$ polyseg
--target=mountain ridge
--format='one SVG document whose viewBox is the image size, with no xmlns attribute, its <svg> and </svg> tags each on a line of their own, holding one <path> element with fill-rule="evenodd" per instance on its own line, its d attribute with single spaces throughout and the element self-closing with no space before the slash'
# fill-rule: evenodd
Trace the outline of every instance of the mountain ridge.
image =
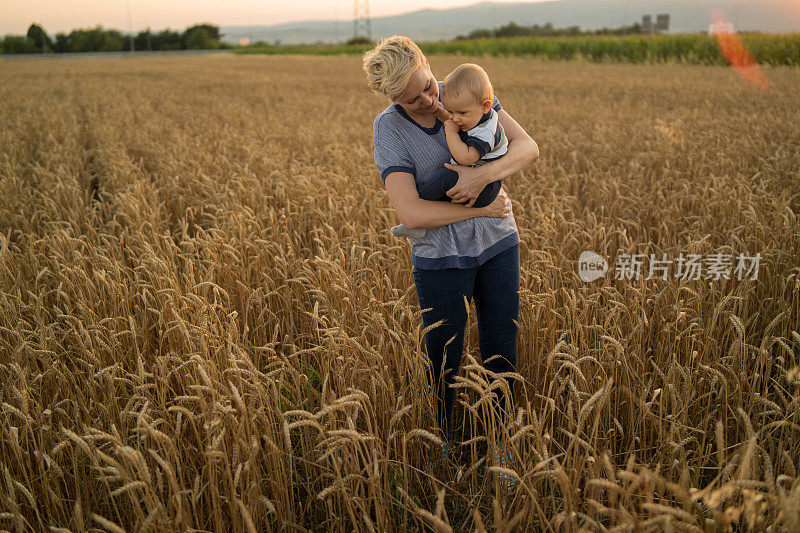
<svg viewBox="0 0 800 533">
<path fill-rule="evenodd" d="M 552 23 L 556 27 L 579 26 L 585 30 L 619 27 L 641 21 L 642 15 L 664 13 L 671 14 L 670 33 L 687 33 L 707 30 L 711 9 L 722 9 L 738 30 L 783 33 L 800 31 L 800 3 L 783 0 L 762 0 L 756 3 L 746 3 L 734 0 L 642 0 L 638 1 L 630 0 L 547 0 L 539 2 L 524 3 L 482 2 L 460 7 L 444 9 L 428 8 L 392 16 L 372 18 L 371 22 L 373 39 L 401 33 L 419 41 L 449 40 L 479 28 L 492 28 L 512 22 L 524 25 Z M 278 41 L 282 44 L 306 44 L 343 42 L 352 36 L 352 20 L 326 20 L 322 19 L 270 25 L 255 25 L 221 26 L 222 38 L 234 43 L 244 36 L 253 42 L 261 40 L 271 43 Z"/>
</svg>

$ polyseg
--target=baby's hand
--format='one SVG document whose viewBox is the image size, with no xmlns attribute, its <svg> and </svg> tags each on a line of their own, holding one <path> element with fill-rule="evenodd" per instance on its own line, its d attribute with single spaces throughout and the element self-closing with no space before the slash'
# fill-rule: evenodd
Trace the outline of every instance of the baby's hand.
<svg viewBox="0 0 800 533">
<path fill-rule="evenodd" d="M 450 113 L 445 110 L 441 102 L 437 102 L 437 106 L 434 112 L 435 116 L 442 122 L 447 122 L 450 118 Z"/>
<path fill-rule="evenodd" d="M 445 132 L 445 133 L 449 133 L 451 132 L 456 133 L 460 131 L 460 126 L 459 126 L 452 120 L 448 119 L 448 120 L 444 122 Z"/>
</svg>

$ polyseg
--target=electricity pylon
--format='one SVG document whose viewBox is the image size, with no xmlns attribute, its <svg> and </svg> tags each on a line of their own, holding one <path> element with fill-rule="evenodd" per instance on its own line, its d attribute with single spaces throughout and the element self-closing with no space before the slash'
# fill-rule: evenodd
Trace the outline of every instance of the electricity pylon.
<svg viewBox="0 0 800 533">
<path fill-rule="evenodd" d="M 353 31 L 353 38 L 359 37 L 362 31 L 368 39 L 372 40 L 371 31 L 371 23 L 369 11 L 369 0 L 354 0 Z"/>
</svg>

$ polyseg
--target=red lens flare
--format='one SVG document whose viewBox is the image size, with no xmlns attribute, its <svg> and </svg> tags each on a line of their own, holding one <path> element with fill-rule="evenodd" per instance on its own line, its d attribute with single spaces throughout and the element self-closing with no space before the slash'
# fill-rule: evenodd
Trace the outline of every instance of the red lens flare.
<svg viewBox="0 0 800 533">
<path fill-rule="evenodd" d="M 765 76 L 760 66 L 746 48 L 738 34 L 734 30 L 732 25 L 720 10 L 712 10 L 711 15 L 711 32 L 715 37 L 720 48 L 730 65 L 734 67 L 740 75 L 751 83 L 763 90 L 767 90 L 769 86 Z"/>
</svg>

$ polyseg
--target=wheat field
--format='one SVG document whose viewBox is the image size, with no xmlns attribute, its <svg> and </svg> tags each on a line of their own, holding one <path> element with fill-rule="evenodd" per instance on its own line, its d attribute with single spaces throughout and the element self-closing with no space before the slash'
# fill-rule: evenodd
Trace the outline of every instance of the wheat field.
<svg viewBox="0 0 800 533">
<path fill-rule="evenodd" d="M 474 309 L 470 312 L 455 414 L 456 450 L 449 461 L 430 470 L 425 462 L 436 448 L 421 315 L 412 276 L 409 244 L 388 232 L 397 221 L 372 159 L 372 120 L 388 104 L 368 91 L 358 57 L 216 56 L 0 61 L 0 521 L 0 531 L 733 531 L 797 531 L 800 527 L 800 109 L 797 105 L 800 68 L 767 67 L 771 89 L 761 93 L 724 66 L 620 65 L 454 56 L 430 57 L 437 80 L 465 60 L 483 64 L 503 105 L 540 145 L 540 159 L 505 182 L 522 240 L 516 404 L 506 427 L 487 432 L 485 411 L 495 383 L 481 369 Z M 583 283 L 575 264 L 584 249 L 612 259 L 622 254 L 738 253 L 762 257 L 757 279 L 613 279 Z M 502 472 L 490 459 L 501 440 L 512 445 L 515 469 Z M 518 480 L 510 491 L 498 483 L 499 472 Z"/>
</svg>

